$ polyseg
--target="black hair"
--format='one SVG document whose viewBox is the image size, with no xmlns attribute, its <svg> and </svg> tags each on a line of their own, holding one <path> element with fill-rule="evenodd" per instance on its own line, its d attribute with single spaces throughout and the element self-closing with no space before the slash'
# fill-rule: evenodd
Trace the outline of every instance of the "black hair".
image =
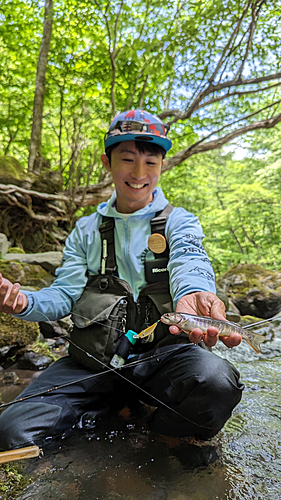
<svg viewBox="0 0 281 500">
<path fill-rule="evenodd" d="M 157 156 L 161 156 L 163 160 L 164 159 L 166 154 L 166 151 L 160 146 L 158 144 L 145 142 L 143 141 L 134 141 L 137 151 L 142 154 L 143 153 L 149 153 Z M 109 160 L 110 166 L 111 164 L 111 154 L 113 150 L 121 144 L 121 142 L 118 142 L 107 148 L 106 148 L 105 152 Z"/>
</svg>

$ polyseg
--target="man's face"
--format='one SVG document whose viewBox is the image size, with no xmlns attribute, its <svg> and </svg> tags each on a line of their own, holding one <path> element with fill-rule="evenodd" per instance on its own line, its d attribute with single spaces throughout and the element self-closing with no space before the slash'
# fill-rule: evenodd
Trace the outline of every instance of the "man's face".
<svg viewBox="0 0 281 500">
<path fill-rule="evenodd" d="M 164 163 L 163 157 L 148 153 L 140 153 L 136 148 L 134 141 L 125 141 L 117 146 L 112 152 L 111 157 L 111 167 L 108 158 L 104 153 L 101 158 L 104 165 L 107 171 L 111 172 L 117 193 L 117 210 L 121 213 L 132 213 L 144 207 L 151 202 L 153 198 L 152 193 L 156 186 L 161 172 L 161 168 Z"/>
</svg>

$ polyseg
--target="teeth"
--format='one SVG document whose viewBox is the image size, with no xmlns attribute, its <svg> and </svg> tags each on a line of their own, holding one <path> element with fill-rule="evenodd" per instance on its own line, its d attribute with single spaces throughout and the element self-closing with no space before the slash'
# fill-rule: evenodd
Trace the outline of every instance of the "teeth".
<svg viewBox="0 0 281 500">
<path fill-rule="evenodd" d="M 129 186 L 135 188 L 135 189 L 139 189 L 145 186 L 145 184 L 141 184 L 143 185 L 136 184 L 128 183 Z"/>
</svg>

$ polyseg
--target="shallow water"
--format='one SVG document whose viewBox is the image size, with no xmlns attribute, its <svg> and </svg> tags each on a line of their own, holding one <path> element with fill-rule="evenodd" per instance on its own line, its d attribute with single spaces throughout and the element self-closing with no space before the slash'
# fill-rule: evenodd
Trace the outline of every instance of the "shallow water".
<svg viewBox="0 0 281 500">
<path fill-rule="evenodd" d="M 244 342 L 237 348 L 229 350 L 222 345 L 214 349 L 217 354 L 228 358 L 240 371 L 242 380 L 246 385 L 242 400 L 221 432 L 213 439 L 205 443 L 184 439 L 172 439 L 148 432 L 140 423 L 125 415 L 121 418 L 103 419 L 98 426 L 88 430 L 77 431 L 70 437 L 49 446 L 43 459 L 31 459 L 27 465 L 25 473 L 34 476 L 34 482 L 16 499 L 21 500 L 45 499 L 102 500 L 141 500 L 145 499 L 162 500 L 250 500 L 280 500 L 281 492 L 281 326 L 274 326 L 274 340 L 262 345 L 263 355 L 258 355 Z"/>
</svg>

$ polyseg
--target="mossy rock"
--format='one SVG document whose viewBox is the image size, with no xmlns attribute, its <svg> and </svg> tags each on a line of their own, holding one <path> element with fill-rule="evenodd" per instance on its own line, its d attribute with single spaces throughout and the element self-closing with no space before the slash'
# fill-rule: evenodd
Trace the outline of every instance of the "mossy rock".
<svg viewBox="0 0 281 500">
<path fill-rule="evenodd" d="M 23 254 L 27 253 L 21 248 L 17 247 L 10 247 L 8 251 L 8 253 L 13 254 L 13 253 L 18 254 Z"/>
<path fill-rule="evenodd" d="M 20 162 L 11 156 L 5 155 L 0 155 L 0 182 L 5 183 L 16 183 L 16 181 L 20 181 L 24 180 L 25 174 L 24 167 L 20 163 Z"/>
<path fill-rule="evenodd" d="M 249 315 L 246 315 L 241 317 L 241 322 L 243 322 L 245 324 L 250 324 L 258 322 L 264 320 L 261 318 Z"/>
<path fill-rule="evenodd" d="M 15 261 L 5 260 L 0 260 L 0 266 L 1 274 L 7 279 L 13 283 L 17 282 L 21 284 L 24 289 L 25 286 L 30 287 L 34 287 L 38 290 L 42 288 L 50 285 L 53 281 L 54 277 L 39 265 L 35 265 L 24 263 L 20 263 Z"/>
<path fill-rule="evenodd" d="M 31 189 L 39 192 L 50 193 L 56 193 L 62 190 L 63 184 L 63 178 L 61 173 L 57 170 L 46 170 L 41 172 L 31 185 Z"/>
<path fill-rule="evenodd" d="M 216 294 L 220 300 L 224 303 L 226 311 L 229 309 L 229 301 L 227 296 L 224 290 L 216 283 Z"/>
<path fill-rule="evenodd" d="M 5 346 L 14 345 L 21 347 L 34 343 L 38 339 L 40 332 L 38 323 L 24 321 L 4 313 L 0 313 L 1 334 L 0 341 L 0 348 Z"/>
<path fill-rule="evenodd" d="M 5 500 L 18 498 L 18 497 L 25 488 L 34 481 L 33 479 L 26 474 L 24 470 L 26 466 L 21 460 L 21 462 L 17 462 L 16 466 L 9 463 L 0 465 L 0 499 Z"/>
<path fill-rule="evenodd" d="M 275 315 L 281 310 L 281 272 L 265 269 L 260 266 L 252 264 L 239 264 L 232 268 L 219 278 L 218 283 L 226 292 L 228 297 L 232 299 L 235 305 L 239 310 L 242 316 L 248 315 L 266 319 Z"/>
</svg>

